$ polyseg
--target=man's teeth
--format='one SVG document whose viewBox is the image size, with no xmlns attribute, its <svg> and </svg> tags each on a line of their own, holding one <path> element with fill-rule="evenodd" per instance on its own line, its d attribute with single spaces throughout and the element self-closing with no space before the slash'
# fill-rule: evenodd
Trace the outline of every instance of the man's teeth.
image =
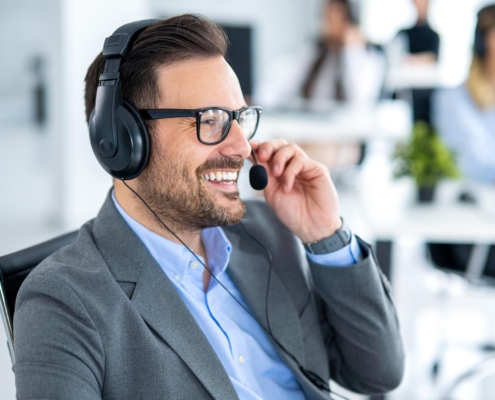
<svg viewBox="0 0 495 400">
<path fill-rule="evenodd" d="M 237 180 L 238 174 L 237 172 L 224 172 L 218 171 L 216 172 L 211 172 L 208 174 L 202 174 L 202 178 L 206 180 L 213 181 L 217 180 L 216 181 L 220 182 L 222 181 L 226 182 L 231 183 L 235 182 Z"/>
</svg>

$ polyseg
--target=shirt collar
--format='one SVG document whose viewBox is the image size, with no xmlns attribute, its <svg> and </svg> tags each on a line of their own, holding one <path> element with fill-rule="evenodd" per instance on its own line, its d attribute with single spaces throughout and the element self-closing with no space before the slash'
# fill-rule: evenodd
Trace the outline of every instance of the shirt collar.
<svg viewBox="0 0 495 400">
<path fill-rule="evenodd" d="M 117 209 L 122 217 L 133 231 L 143 243 L 148 250 L 169 278 L 175 282 L 193 278 L 189 265 L 197 259 L 182 245 L 171 241 L 153 232 L 131 217 L 118 203 L 112 189 L 112 199 Z M 220 227 L 210 227 L 202 230 L 201 237 L 206 253 L 208 261 L 208 265 L 213 274 L 217 277 L 224 273 L 228 265 L 232 248 L 231 244 L 223 231 Z M 203 268 L 198 268 L 197 271 L 202 273 Z M 212 281 L 210 289 L 215 286 Z M 196 275 L 196 281 L 201 283 L 201 279 L 198 280 Z M 203 258 L 198 256 L 203 263 Z"/>
</svg>

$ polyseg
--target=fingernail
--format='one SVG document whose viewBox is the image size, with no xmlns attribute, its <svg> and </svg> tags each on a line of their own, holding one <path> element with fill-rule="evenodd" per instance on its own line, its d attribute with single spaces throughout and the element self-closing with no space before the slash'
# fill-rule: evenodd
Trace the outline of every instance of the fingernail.
<svg viewBox="0 0 495 400">
<path fill-rule="evenodd" d="M 283 186 L 285 192 L 287 192 L 289 190 L 289 186 L 286 182 Z"/>
<path fill-rule="evenodd" d="M 279 168 L 279 167 L 276 163 L 273 167 L 274 172 L 278 172 Z"/>
</svg>

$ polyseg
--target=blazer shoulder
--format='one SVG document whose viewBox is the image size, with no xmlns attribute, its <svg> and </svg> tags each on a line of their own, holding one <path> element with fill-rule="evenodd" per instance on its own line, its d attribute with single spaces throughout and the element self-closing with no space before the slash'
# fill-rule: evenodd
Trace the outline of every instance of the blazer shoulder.
<svg viewBox="0 0 495 400">
<path fill-rule="evenodd" d="M 99 272 L 103 271 L 104 262 L 94 242 L 92 231 L 93 219 L 85 224 L 80 228 L 78 236 L 75 242 L 56 251 L 46 258 L 34 268 L 25 280 L 26 283 L 36 277 L 45 276 L 51 277 L 54 281 L 63 280 L 70 286 L 80 283 L 85 280 L 85 277 L 95 277 Z"/>
</svg>

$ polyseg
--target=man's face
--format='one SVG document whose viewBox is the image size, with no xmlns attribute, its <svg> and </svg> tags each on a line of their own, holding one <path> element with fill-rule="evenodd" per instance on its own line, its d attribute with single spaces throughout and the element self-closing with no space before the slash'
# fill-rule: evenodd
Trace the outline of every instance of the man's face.
<svg viewBox="0 0 495 400">
<path fill-rule="evenodd" d="M 244 159 L 250 155 L 251 148 L 237 122 L 233 121 L 228 135 L 223 142 L 216 145 L 205 145 L 198 141 L 196 131 L 196 118 L 174 118 L 157 120 L 157 125 L 151 136 L 152 150 L 149 164 L 137 180 L 138 190 L 154 210 L 179 231 L 191 231 L 211 226 L 226 225 L 237 223 L 243 216 L 245 208 L 239 197 L 236 180 Z M 161 93 L 160 108 L 194 109 L 215 106 L 236 110 L 246 106 L 237 77 L 223 57 L 197 59 L 159 68 L 157 74 Z M 215 180 L 207 180 L 203 177 L 215 175 Z"/>
</svg>

